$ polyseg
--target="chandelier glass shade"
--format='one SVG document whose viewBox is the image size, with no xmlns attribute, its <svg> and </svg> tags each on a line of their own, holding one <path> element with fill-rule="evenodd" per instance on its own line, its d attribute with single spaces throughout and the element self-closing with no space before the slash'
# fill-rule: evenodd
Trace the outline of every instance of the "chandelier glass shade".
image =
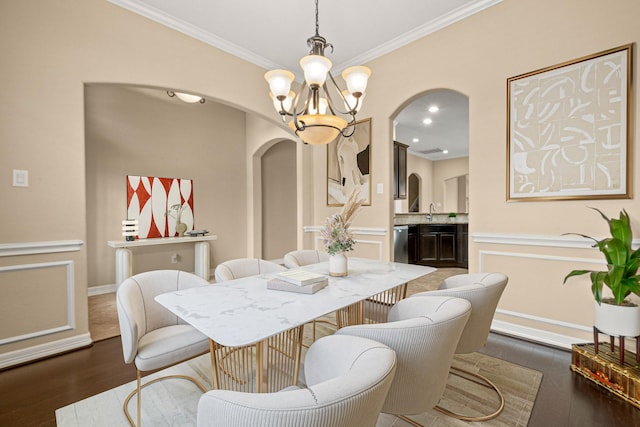
<svg viewBox="0 0 640 427">
<path fill-rule="evenodd" d="M 351 136 L 355 130 L 356 122 L 356 114 L 361 108 L 371 70 L 363 66 L 355 66 L 345 69 L 341 74 L 346 84 L 347 89 L 341 90 L 331 73 L 332 61 L 323 54 L 326 47 L 334 48 L 319 34 L 318 13 L 318 1 L 316 0 L 316 34 L 306 41 L 311 51 L 299 61 L 304 74 L 304 80 L 297 94 L 290 89 L 295 77 L 292 72 L 280 69 L 269 71 L 264 76 L 269 84 L 271 97 L 275 108 L 285 122 L 290 119 L 288 126 L 307 144 L 328 144 L 340 134 L 347 137 Z"/>
</svg>

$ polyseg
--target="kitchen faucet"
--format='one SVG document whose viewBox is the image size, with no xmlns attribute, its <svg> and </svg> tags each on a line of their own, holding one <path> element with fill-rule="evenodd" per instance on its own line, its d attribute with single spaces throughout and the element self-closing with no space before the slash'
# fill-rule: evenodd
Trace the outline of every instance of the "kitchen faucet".
<svg viewBox="0 0 640 427">
<path fill-rule="evenodd" d="M 433 202 L 431 202 L 429 208 L 429 213 L 427 214 L 427 218 L 429 222 L 432 222 L 433 218 L 433 213 L 435 210 L 435 206 Z"/>
</svg>

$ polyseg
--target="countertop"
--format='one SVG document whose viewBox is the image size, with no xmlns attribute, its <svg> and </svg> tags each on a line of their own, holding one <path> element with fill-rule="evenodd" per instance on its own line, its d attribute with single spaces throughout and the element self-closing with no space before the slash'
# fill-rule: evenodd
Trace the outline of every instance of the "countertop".
<svg viewBox="0 0 640 427">
<path fill-rule="evenodd" d="M 394 225 L 432 224 L 468 224 L 468 213 L 458 213 L 456 217 L 452 219 L 448 217 L 448 213 L 433 213 L 432 221 L 429 221 L 428 217 L 428 213 L 417 213 L 414 212 L 410 213 L 396 213 L 394 216 Z"/>
</svg>

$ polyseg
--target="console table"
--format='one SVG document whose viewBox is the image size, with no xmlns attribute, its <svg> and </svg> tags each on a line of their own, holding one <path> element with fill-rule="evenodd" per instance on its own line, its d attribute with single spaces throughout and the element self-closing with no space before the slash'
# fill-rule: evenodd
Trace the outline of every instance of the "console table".
<svg viewBox="0 0 640 427">
<path fill-rule="evenodd" d="M 116 249 L 115 272 L 116 285 L 120 284 L 127 278 L 132 276 L 132 253 L 129 248 L 145 246 L 151 246 L 184 243 L 194 243 L 194 266 L 195 274 L 209 281 L 209 273 L 210 269 L 209 256 L 210 250 L 209 241 L 217 240 L 217 235 L 206 235 L 194 237 L 173 237 L 159 238 L 139 239 L 132 241 L 107 241 L 108 245 Z"/>
</svg>

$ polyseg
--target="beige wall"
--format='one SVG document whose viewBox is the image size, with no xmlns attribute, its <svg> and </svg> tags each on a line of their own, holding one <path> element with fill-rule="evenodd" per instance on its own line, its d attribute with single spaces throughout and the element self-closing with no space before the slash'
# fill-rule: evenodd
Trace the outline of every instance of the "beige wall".
<svg viewBox="0 0 640 427">
<path fill-rule="evenodd" d="M 468 158 L 459 158 L 446 160 L 432 161 L 419 156 L 407 154 L 407 177 L 413 173 L 420 177 L 421 187 L 421 192 L 420 196 L 421 204 L 421 212 L 428 212 L 430 204 L 433 202 L 436 207 L 437 212 L 444 212 L 444 181 L 450 178 L 468 174 L 469 169 L 468 162 Z M 395 201 L 396 212 L 408 213 L 408 200 Z"/>
<path fill-rule="evenodd" d="M 465 157 L 434 162 L 433 167 L 433 202 L 438 208 L 438 212 L 446 212 L 445 196 L 444 195 L 445 181 L 451 178 L 458 177 L 469 173 L 469 159 Z M 458 209 L 459 212 L 463 212 L 463 210 Z"/>
<path fill-rule="evenodd" d="M 86 85 L 85 109 L 87 228 L 88 286 L 115 284 L 115 250 L 106 245 L 107 240 L 121 240 L 120 221 L 126 217 L 126 193 L 125 180 L 127 175 L 153 176 L 192 179 L 194 188 L 194 228 L 206 229 L 219 238 L 211 244 L 210 265 L 214 266 L 228 257 L 241 257 L 246 255 L 246 175 L 244 171 L 246 151 L 245 142 L 245 113 L 216 102 L 189 104 L 167 96 L 165 90 L 132 88 L 119 85 Z M 133 273 L 164 268 L 194 271 L 193 244 L 133 248 Z M 170 264 L 171 254 L 179 254 L 179 263 Z"/>
<path fill-rule="evenodd" d="M 470 142 L 469 170 L 470 176 L 470 271 L 499 269 L 512 277 L 500 306 L 500 319 L 511 332 L 555 343 L 563 342 L 565 335 L 588 339 L 593 315 L 587 279 L 562 286 L 563 275 L 575 268 L 588 268 L 588 263 L 571 258 L 601 258 L 593 249 L 575 249 L 561 234 L 570 230 L 602 237 L 606 232 L 606 225 L 585 206 L 595 206 L 614 216 L 624 207 L 631 214 L 633 229 L 638 230 L 640 214 L 635 200 L 603 200 L 507 203 L 505 198 L 506 178 L 506 78 L 639 40 L 640 31 L 635 19 L 640 13 L 640 3 L 631 0 L 603 3 L 599 1 L 506 0 L 484 11 L 373 61 L 369 65 L 373 71 L 363 115 L 374 117 L 372 153 L 374 157 L 374 181 L 391 184 L 390 168 L 381 170 L 391 157 L 392 120 L 395 114 L 416 95 L 435 88 L 450 88 L 469 96 Z M 391 211 L 379 200 L 375 214 L 367 215 L 366 220 L 379 225 L 391 224 Z M 633 162 L 638 165 L 638 150 L 633 150 Z M 633 174 L 634 188 L 638 188 L 639 175 Z M 632 104 L 638 105 L 636 90 L 632 95 Z M 630 122 L 638 123 L 637 108 Z M 638 141 L 638 131 L 634 128 L 633 142 Z M 633 65 L 637 70 L 638 58 L 636 53 Z M 504 235 L 514 238 L 505 244 Z M 549 335 L 548 332 L 560 332 L 561 336 Z"/>
<path fill-rule="evenodd" d="M 3 208 L 0 224 L 1 241 L 24 252 L 24 247 L 30 248 L 25 255 L 14 255 L 14 251 L 1 251 L 0 266 L 6 269 L 0 276 L 0 286 L 3 291 L 2 303 L 9 305 L 24 304 L 21 283 L 49 269 L 54 273 L 52 283 L 40 283 L 39 292 L 30 293 L 29 310 L 18 320 L 1 317 L 0 322 L 20 325 L 4 332 L 0 342 L 0 367 L 89 344 L 87 309 L 87 236 L 85 161 L 84 84 L 105 83 L 143 85 L 201 93 L 206 97 L 271 119 L 273 110 L 270 98 L 255 95 L 265 93 L 264 70 L 246 62 L 102 0 L 39 2 L 0 1 L 0 50 L 3 54 L 2 78 L 0 82 L 4 102 L 0 103 L 0 170 L 4 171 L 0 186 Z M 11 169 L 29 170 L 29 188 L 11 187 Z M 64 290 L 63 302 L 52 307 L 51 302 L 60 289 Z M 237 172 L 246 174 L 245 182 L 251 183 L 246 166 Z M 60 265 L 65 266 L 66 275 L 57 274 Z M 243 197 L 248 200 L 246 188 Z"/>
</svg>

